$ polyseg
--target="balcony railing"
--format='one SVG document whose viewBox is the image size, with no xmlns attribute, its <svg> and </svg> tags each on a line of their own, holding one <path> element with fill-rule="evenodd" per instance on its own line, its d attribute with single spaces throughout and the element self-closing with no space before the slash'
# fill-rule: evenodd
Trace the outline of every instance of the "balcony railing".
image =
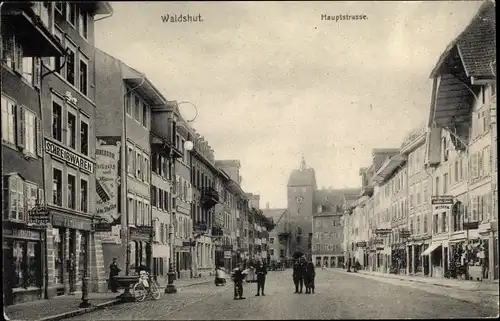
<svg viewBox="0 0 500 321">
<path fill-rule="evenodd" d="M 219 195 L 218 191 L 211 187 L 204 187 L 202 191 L 202 202 L 204 207 L 206 208 L 210 208 L 217 204 L 219 201 Z"/>
</svg>

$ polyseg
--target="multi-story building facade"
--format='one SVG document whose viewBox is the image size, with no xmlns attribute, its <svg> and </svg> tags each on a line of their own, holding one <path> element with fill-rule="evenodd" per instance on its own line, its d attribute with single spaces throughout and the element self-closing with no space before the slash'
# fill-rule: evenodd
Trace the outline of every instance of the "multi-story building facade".
<svg viewBox="0 0 500 321">
<path fill-rule="evenodd" d="M 391 261 L 391 245 L 392 229 L 390 217 L 390 212 L 392 205 L 392 196 L 389 192 L 389 182 L 386 180 L 377 180 L 375 179 L 384 162 L 389 158 L 398 154 L 400 150 L 396 149 L 375 149 L 372 151 L 373 165 L 373 171 L 374 175 L 372 179 L 375 183 L 373 191 L 374 205 L 374 209 L 373 213 L 375 219 L 374 230 L 374 236 L 377 244 L 375 253 L 376 257 L 375 262 L 376 270 L 380 272 L 389 272 Z"/>
<path fill-rule="evenodd" d="M 120 168 L 113 179 L 119 182 L 119 189 L 116 193 L 116 210 L 109 212 L 106 204 L 110 201 L 109 196 L 115 192 L 108 190 L 101 184 L 99 195 L 98 207 L 99 216 L 105 220 L 110 226 L 107 232 L 102 233 L 103 264 L 109 262 L 115 257 L 119 259 L 119 264 L 125 268 L 125 274 L 135 273 L 138 266 L 142 264 L 152 268 L 153 259 L 152 252 L 153 235 L 151 211 L 151 168 L 150 170 L 151 148 L 150 139 L 152 106 L 163 106 L 167 103 L 165 99 L 149 80 L 141 73 L 128 66 L 119 60 L 97 49 L 95 58 L 96 64 L 96 90 L 97 116 L 94 123 L 96 127 L 97 140 L 101 141 L 100 148 L 111 145 L 120 146 Z M 98 164 L 104 170 L 106 164 Z M 119 233 L 113 233 L 119 225 Z M 108 231 L 111 230 L 111 238 Z"/>
<path fill-rule="evenodd" d="M 427 126 L 420 126 L 410 132 L 404 140 L 401 147 L 401 154 L 407 157 L 407 177 L 405 183 L 408 195 L 408 218 L 410 229 L 410 234 L 407 244 L 407 274 L 421 274 L 428 275 L 429 271 L 429 265 L 428 256 L 422 256 L 422 254 L 429 246 L 431 239 L 431 232 L 429 224 L 430 220 L 430 205 L 432 190 L 432 176 L 430 170 L 424 167 L 425 152 L 427 133 Z"/>
<path fill-rule="evenodd" d="M 177 150 L 181 151 L 182 157 L 175 159 L 174 193 L 175 203 L 175 208 L 173 220 L 174 228 L 175 242 L 174 251 L 175 255 L 174 259 L 177 277 L 181 279 L 194 277 L 193 263 L 193 259 L 196 242 L 194 232 L 196 228 L 197 235 L 207 233 L 207 226 L 199 223 L 196 226 L 193 221 L 192 212 L 193 192 L 191 182 L 191 176 L 192 154 L 187 148 L 186 142 L 191 140 L 195 133 L 191 126 L 180 116 L 176 125 L 176 131 L 174 145 Z"/>
<path fill-rule="evenodd" d="M 152 273 L 160 280 L 165 281 L 171 264 L 174 264 L 173 249 L 175 241 L 174 234 L 174 224 L 173 220 L 175 207 L 173 193 L 174 193 L 175 159 L 184 157 L 183 153 L 175 146 L 176 126 L 180 116 L 178 108 L 174 102 L 169 102 L 164 106 L 160 105 L 152 107 L 151 134 L 150 138 L 151 150 L 151 205 L 154 236 L 152 253 L 153 257 L 153 262 Z"/>
<path fill-rule="evenodd" d="M 41 103 L 42 87 L 47 80 L 46 69 L 42 69 L 40 58 L 47 60 L 51 57 L 62 57 L 64 50 L 63 46 L 53 35 L 55 21 L 53 3 L 1 3 L 1 35 L 3 47 L 0 71 L 1 75 L 0 86 L 1 91 L 2 125 L 2 192 L 4 249 L 3 253 L 4 291 L 4 304 L 8 305 L 26 301 L 47 298 L 46 289 L 54 284 L 54 279 L 47 279 L 47 267 L 54 268 L 53 246 L 48 246 L 40 230 L 32 228 L 29 220 L 32 209 L 37 205 L 45 206 L 44 157 L 44 137 L 43 116 Z M 49 221 L 48 235 L 53 239 L 51 226 Z M 76 185 L 72 186 L 76 194 Z M 46 130 L 52 127 L 47 125 Z"/>
<path fill-rule="evenodd" d="M 100 254 L 93 249 L 100 248 L 99 238 L 94 238 L 91 232 L 93 217 L 97 212 L 96 175 L 96 144 L 98 96 L 98 87 L 95 72 L 94 23 L 96 15 L 113 13 L 110 4 L 106 2 L 57 2 L 52 4 L 48 3 L 37 3 L 54 17 L 52 32 L 54 36 L 66 50 L 66 57 L 54 57 L 43 62 L 42 75 L 44 79 L 41 84 L 41 100 L 47 107 L 43 109 L 41 120 L 43 130 L 45 198 L 52 226 L 48 231 L 47 240 L 47 266 L 48 286 L 47 293 L 49 297 L 79 289 L 83 275 L 91 277 L 93 290 L 105 291 L 106 287 Z M 70 271 L 67 264 L 72 258 L 77 262 L 74 270 Z M 91 270 L 84 268 L 91 263 Z"/>
<path fill-rule="evenodd" d="M 270 209 L 268 205 L 262 210 L 265 217 L 276 226 L 269 232 L 268 249 L 268 260 L 269 264 L 277 264 L 285 261 L 287 256 L 286 253 L 287 250 L 286 243 L 280 242 L 280 238 L 278 234 L 283 232 L 286 228 L 287 221 L 285 215 L 286 217 L 287 209 Z"/>
<path fill-rule="evenodd" d="M 436 232 L 429 253 L 441 248 L 443 257 L 440 269 L 436 271 L 436 276 L 446 276 L 450 265 L 457 265 L 462 256 L 466 257 L 469 275 L 475 279 L 494 279 L 498 276 L 498 242 L 495 238 L 498 228 L 496 215 L 492 208 L 491 115 L 491 102 L 496 93 L 496 77 L 493 65 L 495 58 L 494 40 L 496 35 L 495 26 L 495 4 L 490 1 L 485 1 L 472 21 L 441 56 L 431 74 L 434 80 L 429 123 L 431 127 L 428 162 L 436 168 L 434 175 L 434 193 L 446 193 L 452 201 L 448 208 L 438 209 L 433 214 L 433 228 Z M 465 183 L 460 183 L 461 188 L 448 192 L 450 182 L 454 182 L 457 175 L 460 180 L 460 158 L 464 163 L 464 157 L 469 169 L 464 173 Z M 477 35 L 482 35 L 480 45 L 476 42 Z M 458 100 L 463 104 L 454 104 Z M 455 154 L 457 159 L 452 159 Z"/>
<path fill-rule="evenodd" d="M 194 147 L 192 151 L 191 172 L 191 183 L 193 187 L 193 193 L 192 212 L 194 224 L 202 227 L 206 224 L 206 234 L 201 236 L 196 240 L 194 268 L 197 276 L 206 276 L 211 275 L 214 271 L 214 259 L 213 261 L 214 246 L 212 242 L 212 230 L 214 214 L 214 207 L 219 201 L 219 193 L 216 188 L 216 183 L 218 179 L 218 170 L 215 166 L 214 152 L 205 139 L 197 133 L 194 138 L 189 138 L 194 142 Z"/>
<path fill-rule="evenodd" d="M 407 260 L 406 249 L 406 241 L 410 234 L 407 227 L 408 221 L 407 190 L 407 179 L 406 156 L 399 154 L 388 157 L 375 174 L 374 180 L 381 185 L 384 204 L 388 204 L 388 209 L 385 210 L 384 220 L 390 223 L 391 234 L 389 234 L 388 243 L 390 247 L 390 259 L 388 263 L 390 271 L 397 273 L 406 273 Z M 413 227 L 413 221 L 410 221 L 411 230 Z M 421 196 L 417 195 L 419 201 Z"/>
<path fill-rule="evenodd" d="M 344 197 L 341 192 L 333 190 L 320 190 L 315 193 L 316 210 L 312 220 L 312 248 L 311 246 L 312 259 L 316 266 L 338 267 L 343 264 L 344 259 L 342 246 L 343 238 L 343 230 L 341 220 L 343 211 Z"/>
</svg>

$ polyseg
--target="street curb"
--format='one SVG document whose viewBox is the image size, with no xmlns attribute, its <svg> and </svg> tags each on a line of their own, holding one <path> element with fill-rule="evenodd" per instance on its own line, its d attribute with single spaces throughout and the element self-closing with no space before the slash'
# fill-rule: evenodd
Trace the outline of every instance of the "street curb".
<svg viewBox="0 0 500 321">
<path fill-rule="evenodd" d="M 177 289 L 189 287 L 199 285 L 212 283 L 214 281 L 212 280 L 204 280 L 206 281 L 202 281 L 190 284 L 185 284 L 175 285 L 175 281 L 174 284 Z M 165 286 L 160 286 L 160 289 L 164 289 L 167 287 Z"/>
<path fill-rule="evenodd" d="M 465 289 L 458 287 L 453 286 L 444 284 L 427 282 L 419 280 L 405 279 L 405 278 L 386 276 L 380 276 L 364 272 L 359 271 L 355 273 L 350 273 L 345 271 L 339 270 L 337 270 L 337 272 L 349 274 L 353 274 L 366 275 L 374 277 L 378 277 L 388 279 L 393 279 L 403 281 L 413 282 L 423 284 L 427 284 L 448 288 L 453 288 L 461 290 L 476 292 L 478 292 L 483 291 L 480 289 Z"/>
<path fill-rule="evenodd" d="M 36 321 L 56 321 L 61 320 L 72 317 L 82 315 L 88 313 L 105 308 L 109 306 L 115 305 L 120 303 L 123 302 L 119 299 L 115 299 L 113 300 L 94 305 L 88 308 L 83 308 L 76 310 L 63 313 L 60 314 L 39 319 Z"/>
</svg>

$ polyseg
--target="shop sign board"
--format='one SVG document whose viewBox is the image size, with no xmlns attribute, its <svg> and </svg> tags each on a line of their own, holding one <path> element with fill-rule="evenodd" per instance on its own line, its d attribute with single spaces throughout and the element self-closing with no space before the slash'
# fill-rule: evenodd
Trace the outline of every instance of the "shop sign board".
<svg viewBox="0 0 500 321">
<path fill-rule="evenodd" d="M 384 235 L 393 233 L 392 232 L 392 230 L 390 229 L 376 229 L 375 232 L 375 234 Z"/>
<path fill-rule="evenodd" d="M 431 201 L 432 206 L 432 210 L 434 214 L 441 214 L 439 213 L 450 211 L 453 205 L 454 201 L 454 197 L 450 195 L 443 195 L 441 196 L 432 196 Z"/>
<path fill-rule="evenodd" d="M 72 229 L 90 231 L 91 229 L 91 219 L 78 219 L 77 217 L 63 214 L 56 213 L 52 213 L 52 225 L 55 226 L 64 227 Z"/>
<path fill-rule="evenodd" d="M 361 241 L 356 243 L 356 247 L 361 248 L 362 248 L 366 247 L 366 243 L 367 245 L 366 241 Z"/>
<path fill-rule="evenodd" d="M 377 238 L 373 240 L 373 244 L 375 245 L 379 245 L 384 244 L 384 240 L 381 238 Z"/>
<path fill-rule="evenodd" d="M 102 242 L 121 244 L 120 234 L 121 226 L 121 215 L 118 211 L 118 192 L 120 185 L 119 165 L 120 157 L 120 148 L 121 144 L 119 140 L 113 139 L 104 140 L 102 139 L 97 139 L 96 154 L 96 168 L 95 172 L 96 180 L 96 210 L 97 214 L 101 220 L 95 226 L 95 231 L 100 233 Z"/>
<path fill-rule="evenodd" d="M 45 206 L 35 205 L 32 209 L 28 211 L 28 222 L 35 225 L 42 226 L 48 226 L 46 225 L 50 223 L 50 215 L 49 211 Z"/>
<path fill-rule="evenodd" d="M 73 165 L 89 173 L 93 173 L 94 169 L 94 165 L 93 162 L 72 152 L 64 147 L 52 141 L 45 138 L 45 152 L 49 154 L 65 161 L 68 163 Z"/>
<path fill-rule="evenodd" d="M 31 230 L 25 229 L 9 229 L 3 231 L 4 235 L 4 237 L 11 238 L 25 239 L 34 240 L 41 240 L 41 235 L 40 231 Z"/>
<path fill-rule="evenodd" d="M 224 258 L 231 258 L 232 256 L 232 252 L 230 251 L 224 251 Z"/>
</svg>

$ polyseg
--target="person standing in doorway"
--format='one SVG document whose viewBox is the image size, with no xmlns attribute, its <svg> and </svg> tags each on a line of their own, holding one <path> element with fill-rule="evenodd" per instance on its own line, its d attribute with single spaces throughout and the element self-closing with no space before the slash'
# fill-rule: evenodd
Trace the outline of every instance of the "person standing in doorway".
<svg viewBox="0 0 500 321">
<path fill-rule="evenodd" d="M 119 273 L 121 270 L 118 266 L 117 262 L 117 258 L 113 258 L 113 260 L 111 264 L 110 265 L 109 280 L 110 288 L 113 293 L 118 293 L 117 286 L 118 288 L 117 283 L 114 277 L 119 275 Z"/>
<path fill-rule="evenodd" d="M 265 282 L 266 280 L 267 270 L 262 261 L 263 260 L 260 260 L 255 272 L 257 275 L 257 292 L 256 296 L 259 296 L 261 292 L 263 297 L 264 295 L 265 297 L 264 290 Z"/>
<path fill-rule="evenodd" d="M 69 276 L 69 293 L 70 295 L 74 295 L 75 290 L 76 266 L 75 258 L 73 253 L 71 253 L 68 261 L 67 268 Z"/>
</svg>

